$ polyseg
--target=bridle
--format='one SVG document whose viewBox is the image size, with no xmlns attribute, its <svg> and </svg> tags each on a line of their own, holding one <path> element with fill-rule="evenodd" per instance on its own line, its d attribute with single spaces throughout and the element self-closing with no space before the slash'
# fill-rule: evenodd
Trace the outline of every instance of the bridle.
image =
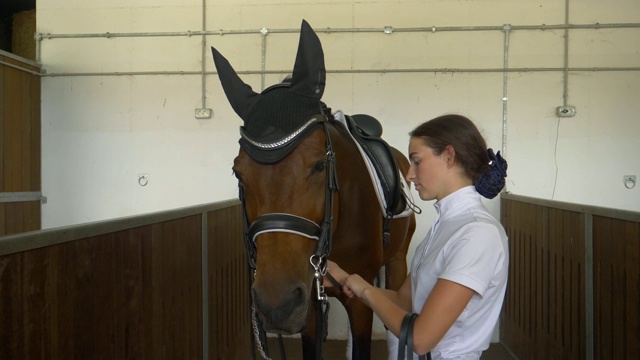
<svg viewBox="0 0 640 360">
<path fill-rule="evenodd" d="M 325 143 L 326 156 L 325 177 L 325 198 L 324 217 L 321 224 L 317 224 L 313 221 L 295 214 L 281 213 L 270 213 L 259 215 L 250 225 L 247 216 L 245 196 L 243 187 L 239 183 L 239 197 L 242 204 L 243 228 L 243 236 L 248 255 L 248 263 L 255 276 L 257 260 L 257 252 L 256 239 L 259 235 L 270 232 L 284 232 L 297 234 L 317 241 L 316 250 L 309 260 L 314 270 L 314 289 L 316 294 L 317 306 L 317 323 L 316 359 L 322 359 L 321 343 L 326 337 L 327 328 L 326 321 L 329 309 L 329 304 L 322 285 L 324 277 L 327 273 L 327 260 L 331 252 L 332 240 L 333 206 L 333 195 L 339 190 L 334 153 L 329 128 L 329 120 L 324 116 L 318 116 L 315 121 L 324 129 L 326 138 Z M 255 310 L 252 306 L 252 312 L 254 335 L 257 339 L 261 338 L 260 334 L 256 334 L 256 321 Z M 263 357 L 268 358 L 262 348 L 260 348 Z"/>
</svg>

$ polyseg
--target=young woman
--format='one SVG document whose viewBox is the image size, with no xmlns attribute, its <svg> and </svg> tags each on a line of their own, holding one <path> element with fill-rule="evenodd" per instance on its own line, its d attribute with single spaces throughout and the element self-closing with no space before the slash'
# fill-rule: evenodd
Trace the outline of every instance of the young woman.
<svg viewBox="0 0 640 360">
<path fill-rule="evenodd" d="M 348 296 L 358 298 L 369 306 L 395 336 L 399 336 L 403 319 L 409 312 L 418 314 L 414 324 L 413 339 L 414 351 L 418 354 L 431 353 L 432 359 L 479 359 L 483 350 L 488 348 L 494 327 L 499 317 L 507 282 L 508 260 L 507 236 L 501 224 L 491 216 L 481 201 L 479 191 L 488 197 L 493 197 L 501 190 L 506 172 L 506 163 L 495 162 L 491 165 L 485 141 L 472 121 L 460 115 L 445 115 L 423 123 L 410 133 L 409 158 L 411 165 L 406 179 L 413 183 L 422 201 L 434 200 L 437 218 L 424 239 L 417 248 L 406 280 L 397 292 L 374 287 L 359 276 L 346 274 L 336 263 L 328 262 L 328 272 L 344 285 L 343 289 Z M 496 179 L 503 182 L 496 187 Z M 389 354 L 389 358 L 395 358 L 395 354 Z"/>
</svg>

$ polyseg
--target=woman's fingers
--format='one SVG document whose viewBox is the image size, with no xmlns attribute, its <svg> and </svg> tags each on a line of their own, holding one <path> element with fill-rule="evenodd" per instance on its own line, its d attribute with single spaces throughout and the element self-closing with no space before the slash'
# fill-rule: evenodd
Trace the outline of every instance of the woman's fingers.
<svg viewBox="0 0 640 360">
<path fill-rule="evenodd" d="M 370 286 L 370 284 L 357 274 L 352 275 L 348 276 L 345 282 L 346 287 L 348 288 L 353 295 L 360 297 L 362 296 L 362 293 L 366 287 Z"/>
</svg>

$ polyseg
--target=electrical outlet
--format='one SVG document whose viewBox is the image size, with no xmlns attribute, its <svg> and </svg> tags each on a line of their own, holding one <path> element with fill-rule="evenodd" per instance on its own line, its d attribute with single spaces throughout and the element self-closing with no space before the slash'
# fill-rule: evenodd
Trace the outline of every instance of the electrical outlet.
<svg viewBox="0 0 640 360">
<path fill-rule="evenodd" d="M 212 117 L 212 109 L 206 108 L 197 108 L 199 109 L 195 109 L 195 118 L 200 119 L 208 119 Z"/>
<path fill-rule="evenodd" d="M 557 116 L 562 117 L 574 117 L 576 114 L 576 110 L 575 106 L 559 106 L 556 108 Z"/>
</svg>

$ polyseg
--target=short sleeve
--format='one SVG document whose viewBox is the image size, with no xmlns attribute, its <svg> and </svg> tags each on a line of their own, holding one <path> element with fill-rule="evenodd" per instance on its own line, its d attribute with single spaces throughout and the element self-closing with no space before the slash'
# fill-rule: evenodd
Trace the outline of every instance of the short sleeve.
<svg viewBox="0 0 640 360">
<path fill-rule="evenodd" d="M 470 288 L 482 297 L 490 284 L 500 262 L 504 257 L 504 252 L 499 231 L 493 224 L 481 222 L 475 222 L 464 226 L 455 233 L 448 243 L 448 247 L 445 251 L 445 261 L 443 270 L 439 277 L 462 285 Z"/>
</svg>

